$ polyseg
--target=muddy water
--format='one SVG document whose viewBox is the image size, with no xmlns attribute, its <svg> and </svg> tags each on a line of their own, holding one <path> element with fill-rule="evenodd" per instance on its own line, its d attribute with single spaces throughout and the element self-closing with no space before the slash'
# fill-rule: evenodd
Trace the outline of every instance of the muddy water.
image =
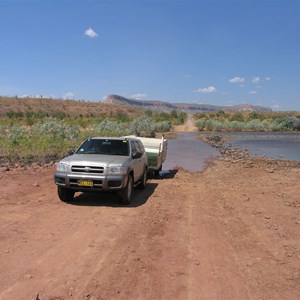
<svg viewBox="0 0 300 300">
<path fill-rule="evenodd" d="M 176 138 L 177 139 L 168 140 L 168 147 L 167 158 L 163 165 L 163 171 L 172 170 L 176 168 L 181 168 L 193 173 L 195 172 L 199 172 L 203 170 L 207 161 L 211 158 L 221 156 L 218 150 L 203 142 L 196 139 L 195 133 L 191 132 L 180 132 Z"/>
</svg>

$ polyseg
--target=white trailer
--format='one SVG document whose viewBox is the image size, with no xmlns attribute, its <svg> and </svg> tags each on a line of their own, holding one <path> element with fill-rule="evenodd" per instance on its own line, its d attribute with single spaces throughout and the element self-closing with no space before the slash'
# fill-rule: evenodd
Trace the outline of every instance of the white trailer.
<svg viewBox="0 0 300 300">
<path fill-rule="evenodd" d="M 148 159 L 148 171 L 150 172 L 154 172 L 155 176 L 158 176 L 160 171 L 162 170 L 162 166 L 165 160 L 166 160 L 168 144 L 168 140 L 163 137 L 161 139 L 155 138 L 135 137 L 138 139 L 143 143 Z"/>
</svg>

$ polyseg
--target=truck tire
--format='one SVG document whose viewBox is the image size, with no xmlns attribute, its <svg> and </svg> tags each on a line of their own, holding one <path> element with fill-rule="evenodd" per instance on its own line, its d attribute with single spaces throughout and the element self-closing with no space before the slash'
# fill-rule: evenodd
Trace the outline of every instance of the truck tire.
<svg viewBox="0 0 300 300">
<path fill-rule="evenodd" d="M 75 192 L 67 188 L 66 188 L 59 186 L 58 187 L 58 195 L 61 201 L 66 202 L 71 202 L 74 198 L 74 196 Z"/>
<path fill-rule="evenodd" d="M 127 184 L 125 188 L 119 192 L 119 199 L 122 204 L 127 205 L 131 203 L 132 194 L 133 186 L 133 179 L 131 175 L 129 175 Z"/>
<path fill-rule="evenodd" d="M 147 170 L 145 167 L 145 169 L 142 176 L 141 181 L 138 186 L 139 189 L 145 189 L 147 181 Z"/>
</svg>

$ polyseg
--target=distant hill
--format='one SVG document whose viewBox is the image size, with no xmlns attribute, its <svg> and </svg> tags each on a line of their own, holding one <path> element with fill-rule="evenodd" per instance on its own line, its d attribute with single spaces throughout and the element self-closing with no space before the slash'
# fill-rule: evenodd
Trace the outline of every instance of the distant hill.
<svg viewBox="0 0 300 300">
<path fill-rule="evenodd" d="M 211 112 L 223 110 L 224 111 L 262 111 L 269 112 L 273 109 L 266 107 L 256 106 L 249 104 L 245 104 L 230 106 L 221 106 L 202 104 L 175 103 L 161 101 L 155 100 L 140 100 L 128 98 L 117 95 L 109 95 L 104 102 L 112 104 L 121 104 L 144 109 L 149 110 L 165 111 L 169 111 L 174 109 L 177 110 L 181 110 L 189 112 Z"/>
</svg>

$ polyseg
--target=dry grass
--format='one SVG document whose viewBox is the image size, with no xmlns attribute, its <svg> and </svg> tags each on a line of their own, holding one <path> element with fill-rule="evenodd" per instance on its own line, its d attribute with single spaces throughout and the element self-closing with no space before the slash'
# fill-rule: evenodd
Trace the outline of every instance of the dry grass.
<svg viewBox="0 0 300 300">
<path fill-rule="evenodd" d="M 140 114 L 141 110 L 133 107 L 117 104 L 104 103 L 98 102 L 89 102 L 70 100 L 39 98 L 24 98 L 4 97 L 0 97 L 0 118 L 6 117 L 8 112 L 20 112 L 25 114 L 27 112 L 44 112 L 50 115 L 55 115 L 59 113 L 63 113 L 71 117 L 77 117 L 81 116 L 86 117 L 119 117 L 126 116 L 133 117 Z"/>
</svg>

